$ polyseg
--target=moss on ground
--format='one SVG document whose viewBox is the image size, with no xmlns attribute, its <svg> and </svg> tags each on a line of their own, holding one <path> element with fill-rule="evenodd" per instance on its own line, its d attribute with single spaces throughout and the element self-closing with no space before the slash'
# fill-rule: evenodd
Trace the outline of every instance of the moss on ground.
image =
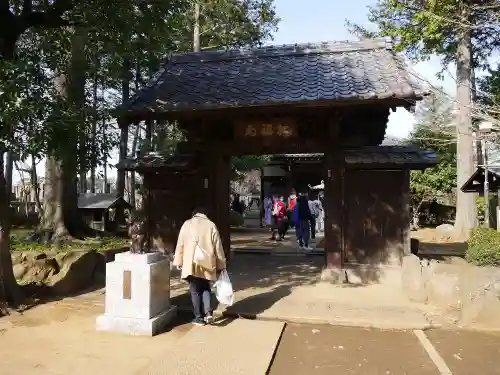
<svg viewBox="0 0 500 375">
<path fill-rule="evenodd" d="M 99 252 L 104 252 L 130 246 L 127 238 L 116 237 L 94 238 L 90 238 L 83 240 L 76 240 L 69 244 L 62 245 L 56 248 L 47 244 L 41 244 L 24 240 L 29 234 L 31 230 L 21 229 L 14 229 L 11 234 L 11 253 L 20 252 L 63 252 L 75 250 L 95 250 Z"/>
</svg>

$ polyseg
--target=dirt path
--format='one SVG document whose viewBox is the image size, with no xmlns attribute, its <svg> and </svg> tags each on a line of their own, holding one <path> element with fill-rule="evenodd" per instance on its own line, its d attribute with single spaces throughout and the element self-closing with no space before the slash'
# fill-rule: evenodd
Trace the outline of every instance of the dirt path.
<svg viewBox="0 0 500 375">
<path fill-rule="evenodd" d="M 151 359 L 160 356 L 166 348 L 174 345 L 178 339 L 187 333 L 192 326 L 180 325 L 174 328 L 168 333 L 153 338 L 135 337 L 97 332 L 95 328 L 95 317 L 102 312 L 102 306 L 94 302 L 95 296 L 91 295 L 52 303 L 37 307 L 21 315 L 15 315 L 0 319 L 0 374 L 5 375 L 29 374 L 34 375 L 86 375 L 91 374 L 95 375 L 108 374 L 133 375 L 150 364 Z"/>
<path fill-rule="evenodd" d="M 439 372 L 439 358 L 431 357 L 414 331 L 388 331 L 356 328 L 325 326 L 299 325 L 287 325 L 284 332 L 269 374 L 274 375 L 316 374 L 321 375 L 339 374 L 354 375 L 402 375 L 469 375 L 473 374 L 490 375 L 500 374 L 500 335 L 476 332 L 432 330 L 424 333 L 427 338 L 447 367 L 451 372 Z"/>
</svg>

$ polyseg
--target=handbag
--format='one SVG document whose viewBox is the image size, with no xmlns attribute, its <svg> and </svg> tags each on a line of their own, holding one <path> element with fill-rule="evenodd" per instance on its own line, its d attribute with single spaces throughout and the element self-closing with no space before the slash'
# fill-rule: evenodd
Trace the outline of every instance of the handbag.
<svg viewBox="0 0 500 375">
<path fill-rule="evenodd" d="M 199 242 L 194 234 L 193 227 L 192 229 L 192 224 L 190 221 L 190 228 L 191 234 L 195 243 L 195 247 L 193 261 L 195 264 L 210 271 L 215 269 L 215 263 L 213 259 L 213 255 L 209 253 L 199 245 Z"/>
</svg>

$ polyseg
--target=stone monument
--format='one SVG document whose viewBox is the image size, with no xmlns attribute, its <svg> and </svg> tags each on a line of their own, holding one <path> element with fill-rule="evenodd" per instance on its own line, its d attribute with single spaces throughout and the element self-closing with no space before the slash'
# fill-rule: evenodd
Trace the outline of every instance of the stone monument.
<svg viewBox="0 0 500 375">
<path fill-rule="evenodd" d="M 145 335 L 152 336 L 158 333 L 170 322 L 177 312 L 177 307 L 170 304 L 170 262 L 168 258 L 159 252 L 149 252 L 150 244 L 146 221 L 143 216 L 135 215 L 129 229 L 131 240 L 130 252 L 117 254 L 114 261 L 106 264 L 106 274 L 105 313 L 96 319 L 97 330 L 104 331 L 120 332 L 135 335 Z"/>
</svg>

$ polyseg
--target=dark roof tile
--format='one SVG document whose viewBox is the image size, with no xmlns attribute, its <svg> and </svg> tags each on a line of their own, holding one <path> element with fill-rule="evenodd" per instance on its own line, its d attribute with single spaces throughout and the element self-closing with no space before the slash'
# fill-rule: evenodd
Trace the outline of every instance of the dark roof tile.
<svg viewBox="0 0 500 375">
<path fill-rule="evenodd" d="M 427 94 L 407 70 L 403 59 L 387 48 L 384 41 L 376 40 L 366 40 L 358 42 L 335 42 L 278 46 L 249 49 L 222 51 L 209 51 L 174 55 L 166 60 L 163 68 L 155 75 L 146 88 L 133 97 L 125 106 L 125 110 L 132 113 L 138 113 L 148 111 L 179 111 L 252 106 L 310 101 L 327 100 L 331 101 L 346 100 L 382 99 L 393 97 L 404 99 L 415 99 Z"/>
<path fill-rule="evenodd" d="M 401 166 L 410 169 L 418 169 L 435 166 L 438 161 L 437 155 L 431 151 L 427 151 L 411 146 L 383 146 L 363 147 L 343 150 L 346 165 L 353 165 L 361 167 L 365 166 L 369 167 L 375 164 L 381 166 L 385 165 L 393 167 Z M 320 153 L 313 153 L 311 154 L 294 154 L 274 155 L 272 160 L 284 160 L 288 159 L 309 160 L 317 160 L 322 158 L 324 154 Z"/>
</svg>

